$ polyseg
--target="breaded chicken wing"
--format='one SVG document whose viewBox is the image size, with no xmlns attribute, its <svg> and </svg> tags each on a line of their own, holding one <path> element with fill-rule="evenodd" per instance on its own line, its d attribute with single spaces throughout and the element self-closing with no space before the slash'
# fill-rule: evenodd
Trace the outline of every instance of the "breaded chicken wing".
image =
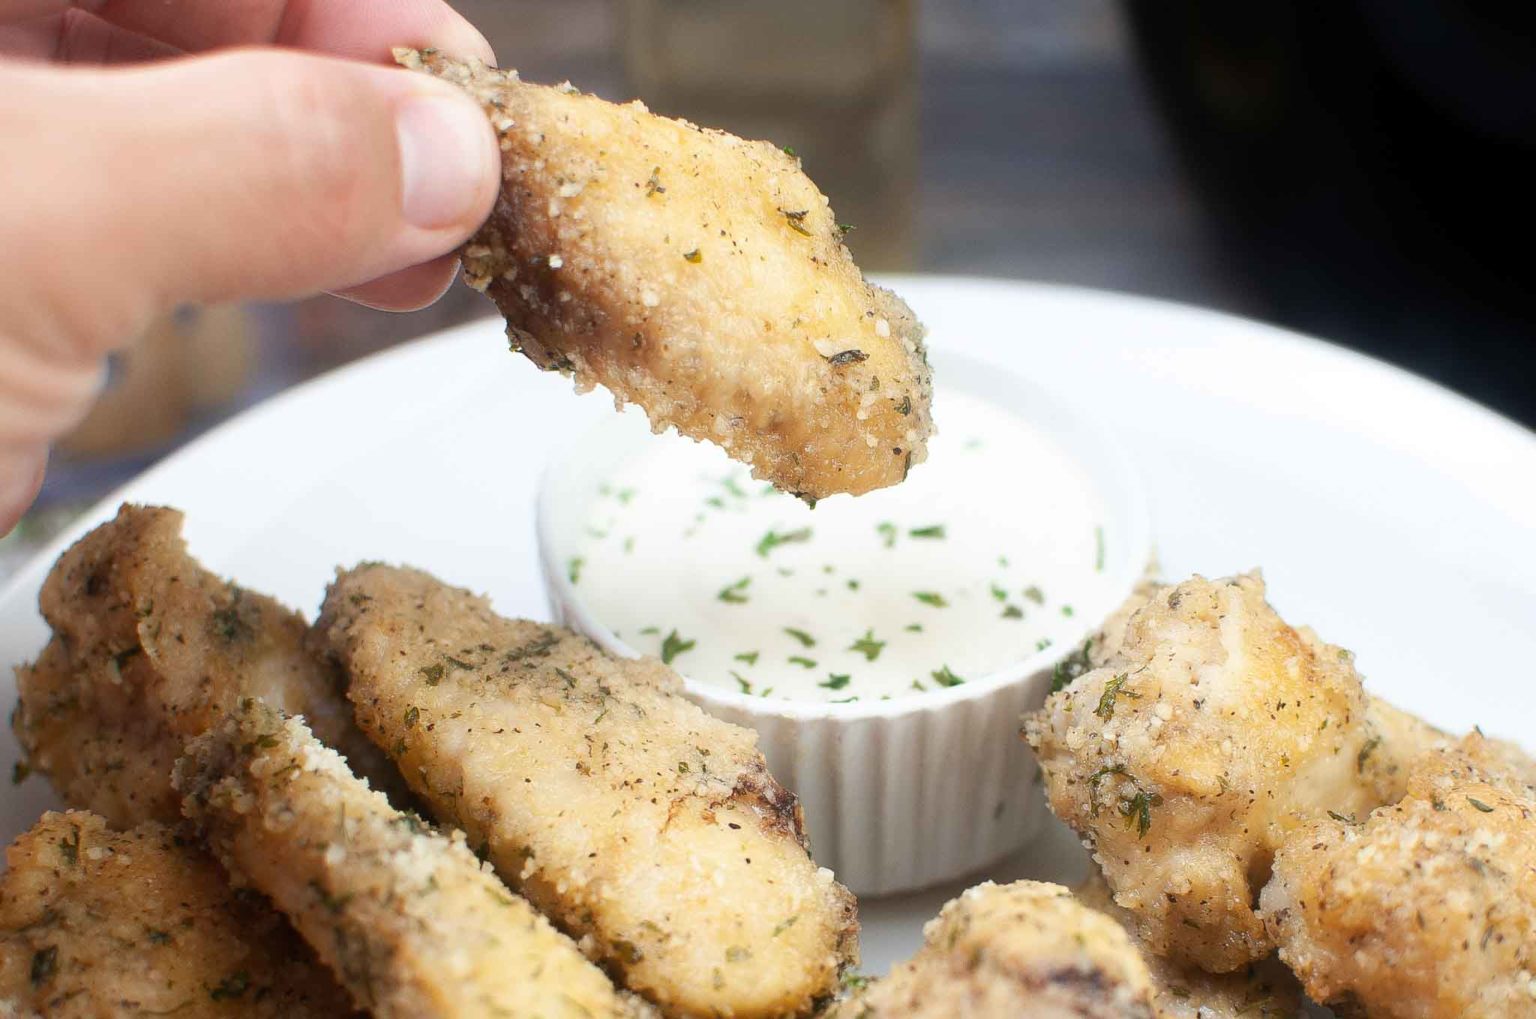
<svg viewBox="0 0 1536 1019">
<path fill-rule="evenodd" d="M 108 1016 L 249 1017 L 333 1019 L 353 1013 L 346 995 L 285 922 L 261 897 L 234 891 L 214 860 L 157 823 L 147 823 L 127 832 L 110 832 L 104 819 L 88 812 L 49 813 L 6 850 L 7 871 L 0 878 L 0 1015 L 62 1019 L 101 1019 Z"/>
<path fill-rule="evenodd" d="M 1298 973 L 1312 998 L 1379 1019 L 1449 1019 L 1468 1015 L 1513 1019 L 1536 1016 L 1536 792 L 1501 760 L 1507 748 L 1489 747 L 1476 734 L 1421 763 L 1409 780 L 1408 797 L 1361 820 L 1325 819 L 1292 834 L 1275 859 L 1273 879 L 1262 894 L 1262 909 L 1284 960 Z"/>
<path fill-rule="evenodd" d="M 809 858 L 798 802 L 769 776 L 752 732 L 710 717 L 683 697 L 678 677 L 655 660 L 617 660 L 570 631 L 496 616 L 485 600 L 410 569 L 368 564 L 337 576 L 315 627 L 316 638 L 343 664 L 361 727 L 391 753 L 417 794 L 442 821 L 462 827 L 507 880 L 635 989 L 677 1016 L 785 1016 L 804 1012 L 835 990 L 840 969 L 856 957 L 855 907 L 851 895 Z"/>
<path fill-rule="evenodd" d="M 1158 591 L 1130 616 L 1117 647 L 1108 649 L 1100 666 L 1075 679 L 1026 720 L 1025 735 L 1039 754 L 1052 809 L 1081 835 L 1099 862 L 1118 902 L 1135 916 L 1140 937 L 1152 952 L 1215 972 L 1233 971 L 1265 957 L 1274 948 L 1254 907 L 1273 856 L 1288 832 L 1330 811 L 1361 816 L 1386 799 L 1390 782 L 1380 774 L 1375 752 L 1382 743 L 1366 719 L 1367 699 L 1348 653 L 1286 624 L 1265 601 L 1263 582 L 1256 573 L 1213 582 L 1200 577 Z"/>
<path fill-rule="evenodd" d="M 1097 872 L 1073 893 L 1081 903 L 1114 919 L 1126 930 L 1141 951 L 1152 979 L 1154 1013 L 1161 1019 L 1294 1019 L 1301 1011 L 1301 989 L 1294 976 L 1273 956 L 1230 973 L 1214 974 L 1156 956 L 1142 949 L 1135 933 L 1135 917 L 1114 903 L 1109 886 Z"/>
<path fill-rule="evenodd" d="M 1021 881 L 1001 886 L 986 881 L 950 901 L 924 929 L 924 946 L 910 959 L 896 965 L 888 976 L 870 983 L 834 1008 L 827 1019 L 1019 1019 L 1154 1019 L 1152 980 L 1140 955 L 1118 923 L 1078 903 L 1065 887 L 1038 882 Z"/>
<path fill-rule="evenodd" d="M 259 702 L 245 701 L 227 722 L 193 741 L 174 772 L 188 812 L 232 874 L 270 896 L 342 982 L 358 1005 L 381 1019 L 434 1019 L 438 1017 L 542 1019 L 640 1016 L 650 1011 L 614 990 L 608 979 L 525 901 L 512 893 L 469 852 L 460 834 L 450 838 L 431 831 L 418 818 L 398 811 L 348 770 L 342 758 L 318 742 L 299 719 L 286 719 Z"/>
<path fill-rule="evenodd" d="M 923 457 L 930 432 L 930 381 L 920 324 L 898 297 L 865 281 L 845 247 L 826 199 L 802 172 L 798 159 L 777 148 L 651 114 L 638 102 L 618 106 L 572 89 L 524 84 L 517 75 L 436 53 L 401 50 L 396 59 L 461 85 L 483 104 L 501 140 L 503 187 L 491 218 L 461 251 L 468 283 L 492 297 L 507 320 L 511 342 L 541 368 L 571 372 L 582 389 L 601 383 L 621 402 L 639 403 L 658 431 L 673 425 L 684 435 L 716 443 L 779 488 L 813 499 L 894 485 Z"/>
<path fill-rule="evenodd" d="M 357 730 L 333 669 L 304 650 L 306 623 L 296 612 L 211 574 L 188 554 L 180 532 L 183 516 L 176 510 L 124 505 L 114 520 L 96 528 L 63 554 L 43 585 L 40 608 L 55 634 L 36 662 L 18 669 L 19 705 L 11 721 L 29 767 L 47 775 L 66 803 L 101 813 L 116 827 L 129 827 L 145 819 L 180 820 L 180 801 L 170 786 L 170 767 L 186 741 L 215 723 L 243 697 L 255 696 L 293 714 L 302 714 L 320 736 L 343 753 L 355 769 L 387 787 L 400 785 L 391 765 Z"/>
</svg>

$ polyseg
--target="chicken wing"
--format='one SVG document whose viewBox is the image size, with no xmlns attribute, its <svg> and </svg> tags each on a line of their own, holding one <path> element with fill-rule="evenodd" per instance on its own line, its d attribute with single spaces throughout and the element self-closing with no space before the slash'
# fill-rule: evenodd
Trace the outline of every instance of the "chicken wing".
<svg viewBox="0 0 1536 1019">
<path fill-rule="evenodd" d="M 1507 747 L 1491 747 L 1475 734 L 1458 745 L 1438 750 L 1413 771 L 1407 798 L 1358 821 L 1347 817 L 1321 820 L 1293 834 L 1275 857 L 1274 878 L 1262 894 L 1262 909 L 1284 959 L 1301 978 L 1310 996 L 1349 1013 L 1362 1011 L 1375 1019 L 1450 1019 L 1461 1016 L 1536 1017 L 1536 791 L 1507 764 Z"/>
<path fill-rule="evenodd" d="M 1288 832 L 1330 811 L 1361 816 L 1389 798 L 1391 783 L 1380 769 L 1381 738 L 1366 719 L 1367 699 L 1348 653 L 1286 624 L 1265 601 L 1264 583 L 1255 573 L 1215 582 L 1199 577 L 1157 592 L 1132 613 L 1115 646 L 1098 659 L 1104 664 L 1075 678 L 1026 720 L 1025 735 L 1039 754 L 1052 809 L 1084 837 L 1114 891 L 1115 901 L 1135 915 L 1139 935 L 1151 952 L 1215 972 L 1233 971 L 1267 956 L 1274 947 L 1254 907 L 1274 854 Z"/>
<path fill-rule="evenodd" d="M 581 389 L 603 384 L 619 403 L 638 403 L 658 431 L 673 425 L 684 435 L 716 443 L 766 481 L 809 499 L 894 485 L 924 456 L 930 431 L 930 376 L 919 322 L 895 294 L 866 283 L 845 247 L 827 201 L 804 174 L 797 158 L 765 142 L 751 142 L 650 113 L 638 102 L 618 106 L 567 87 L 537 86 L 477 62 L 460 63 L 437 52 L 401 50 L 396 59 L 461 85 L 482 103 L 501 139 L 503 187 L 491 218 L 461 251 L 468 283 L 492 297 L 507 320 L 510 342 L 540 367 L 572 373 Z"/>
<path fill-rule="evenodd" d="M 1152 980 L 1154 1013 L 1161 1019 L 1294 1019 L 1301 1011 L 1301 990 L 1294 976 L 1273 956 L 1230 973 L 1214 974 L 1156 956 L 1141 949 Z M 1073 893 L 1081 903 L 1114 919 L 1129 933 L 1140 949 L 1135 933 L 1135 921 L 1129 912 L 1114 903 L 1112 893 L 1100 874 L 1096 873 Z"/>
<path fill-rule="evenodd" d="M 233 875 L 268 894 L 338 976 L 358 1005 L 381 1019 L 436 1019 L 440 1017 L 542 1019 L 641 1016 L 649 1010 L 615 991 L 608 979 L 525 901 L 513 894 L 471 855 L 460 836 L 437 835 L 415 817 L 398 811 L 348 770 L 342 758 L 318 742 L 299 719 L 285 719 L 258 701 L 245 701 L 224 724 L 193 741 L 174 773 L 188 812 Z"/>
<path fill-rule="evenodd" d="M 1038 882 L 1022 881 L 1000 886 L 986 881 L 950 901 L 924 929 L 924 946 L 910 959 L 896 965 L 887 977 L 871 982 L 834 1007 L 827 1019 L 1018 1019 L 1154 1019 L 1152 980 L 1145 964 L 1124 930 L 1115 921 L 1078 903 L 1065 887 Z"/>
<path fill-rule="evenodd" d="M 54 635 L 36 662 L 17 671 L 19 703 L 11 721 L 29 767 L 47 775 L 66 803 L 101 813 L 117 828 L 147 820 L 179 821 L 180 801 L 170 786 L 170 768 L 185 741 L 214 724 L 243 697 L 256 696 L 290 713 L 302 714 L 319 735 L 345 755 L 353 767 L 386 788 L 400 785 L 388 760 L 357 730 L 333 669 L 304 650 L 305 622 L 296 612 L 215 576 L 189 556 L 180 533 L 183 515 L 175 510 L 124 505 L 115 519 L 92 530 L 62 556 L 42 586 L 41 607 Z"/>
<path fill-rule="evenodd" d="M 214 860 L 158 823 L 147 823 L 127 832 L 110 832 L 104 819 L 88 812 L 49 813 L 7 849 L 7 869 L 0 881 L 0 1015 L 88 1019 L 110 1016 L 265 1017 L 272 1019 L 332 1019 L 352 1013 L 346 995 L 281 917 L 259 896 L 235 892 Z"/>
<path fill-rule="evenodd" d="M 809 858 L 797 800 L 769 776 L 752 732 L 710 717 L 683 697 L 677 676 L 655 660 L 616 660 L 570 631 L 495 616 L 486 600 L 409 569 L 367 565 L 338 575 L 315 626 L 316 639 L 342 662 L 362 729 L 390 751 L 413 788 L 440 820 L 462 827 L 508 881 L 638 991 L 678 1016 L 784 1016 L 803 1012 L 836 988 L 839 970 L 857 956 L 853 897 Z"/>
</svg>

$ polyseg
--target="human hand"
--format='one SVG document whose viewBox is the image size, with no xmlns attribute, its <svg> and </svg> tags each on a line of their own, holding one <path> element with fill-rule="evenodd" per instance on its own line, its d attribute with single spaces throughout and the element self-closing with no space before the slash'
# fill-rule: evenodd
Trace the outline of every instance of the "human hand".
<svg viewBox="0 0 1536 1019">
<path fill-rule="evenodd" d="M 488 215 L 497 189 L 499 156 L 493 133 L 475 103 L 442 81 L 385 67 L 393 45 L 425 46 L 493 59 L 484 38 L 440 0 L 0 0 L 0 135 L 8 147 L 0 166 L 0 534 L 15 524 L 40 487 L 49 445 L 82 418 L 100 385 L 105 355 L 133 341 L 154 319 L 182 304 L 247 299 L 290 299 L 327 290 L 374 307 L 401 311 L 427 305 L 447 288 L 456 270 L 452 252 Z"/>
</svg>

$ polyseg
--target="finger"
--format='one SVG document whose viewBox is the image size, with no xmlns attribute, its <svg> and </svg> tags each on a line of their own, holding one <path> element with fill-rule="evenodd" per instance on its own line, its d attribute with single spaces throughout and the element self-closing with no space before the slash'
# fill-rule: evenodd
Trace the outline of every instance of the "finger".
<svg viewBox="0 0 1536 1019">
<path fill-rule="evenodd" d="M 46 467 L 47 457 L 46 445 L 0 450 L 0 538 L 11 532 L 35 499 L 41 487 Z"/>
<path fill-rule="evenodd" d="M 357 286 L 338 291 L 334 294 L 357 304 L 380 310 L 397 312 L 414 311 L 431 305 L 451 286 L 458 272 L 458 258 L 450 254 Z"/>
<path fill-rule="evenodd" d="M 306 55 L 250 51 L 159 64 L 145 70 L 84 72 L 12 71 L 0 87 L 13 101 L 0 106 L 0 132 L 12 155 L 0 164 L 0 192 L 8 196 L 0 221 L 0 267 L 12 281 L 0 290 L 0 322 L 47 347 L 73 349 L 77 360 L 121 343 L 154 314 L 183 302 L 286 298 L 347 287 L 434 259 L 459 245 L 488 215 L 498 184 L 499 149 L 479 107 L 455 88 L 424 76 Z M 5 306 L 5 294 L 33 295 Z M 90 300 L 77 299 L 81 286 L 89 286 Z"/>
<path fill-rule="evenodd" d="M 434 46 L 451 53 L 495 61 L 490 46 L 474 27 L 442 0 L 209 0 L 18 0 L 38 13 L 58 12 L 72 6 L 81 7 L 117 25 L 163 41 L 182 50 L 197 51 L 248 44 L 273 44 L 318 51 L 373 62 L 388 62 L 392 46 Z"/>
</svg>

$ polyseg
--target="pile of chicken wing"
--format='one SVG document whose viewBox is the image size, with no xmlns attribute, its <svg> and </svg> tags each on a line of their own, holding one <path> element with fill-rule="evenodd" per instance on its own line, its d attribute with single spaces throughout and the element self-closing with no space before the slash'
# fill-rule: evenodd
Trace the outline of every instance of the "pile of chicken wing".
<svg viewBox="0 0 1536 1019">
<path fill-rule="evenodd" d="M 1097 872 L 1078 890 L 1030 881 L 970 888 L 926 927 L 924 947 L 880 980 L 858 977 L 855 901 L 811 859 L 796 800 L 768 774 L 751 732 L 710 717 L 683 697 L 680 679 L 657 660 L 617 661 L 571 631 L 495 615 L 486 600 L 411 569 L 368 563 L 337 573 L 315 623 L 207 571 L 186 552 L 177 511 L 127 506 L 60 557 L 40 599 L 54 636 L 33 663 L 20 669 L 13 725 L 31 770 L 47 777 L 71 810 L 47 815 L 9 849 L 0 888 L 0 1014 L 27 1016 L 180 1015 L 464 1017 L 1074 1017 L 1190 1019 L 1297 1015 L 1304 993 L 1345 1017 L 1536 1016 L 1536 765 L 1519 748 L 1473 733 L 1458 740 L 1366 693 L 1348 653 L 1279 618 L 1256 574 L 1145 589 L 1088 642 L 1026 725 L 1053 810 L 1084 838 Z"/>
<path fill-rule="evenodd" d="M 751 732 L 710 717 L 682 697 L 679 677 L 655 661 L 616 661 L 570 631 L 496 616 L 484 600 L 413 570 L 367 564 L 338 574 L 313 628 L 276 602 L 212 575 L 187 554 L 175 510 L 127 506 L 59 559 L 41 598 L 54 637 L 34 664 L 19 669 L 14 727 L 31 769 L 50 778 L 70 812 L 49 815 L 11 847 L 0 887 L 0 1014 L 62 1016 L 137 1014 L 429 1017 L 782 1016 L 807 1014 L 832 996 L 857 953 L 854 899 L 810 858 L 797 801 L 768 775 Z"/>
</svg>

